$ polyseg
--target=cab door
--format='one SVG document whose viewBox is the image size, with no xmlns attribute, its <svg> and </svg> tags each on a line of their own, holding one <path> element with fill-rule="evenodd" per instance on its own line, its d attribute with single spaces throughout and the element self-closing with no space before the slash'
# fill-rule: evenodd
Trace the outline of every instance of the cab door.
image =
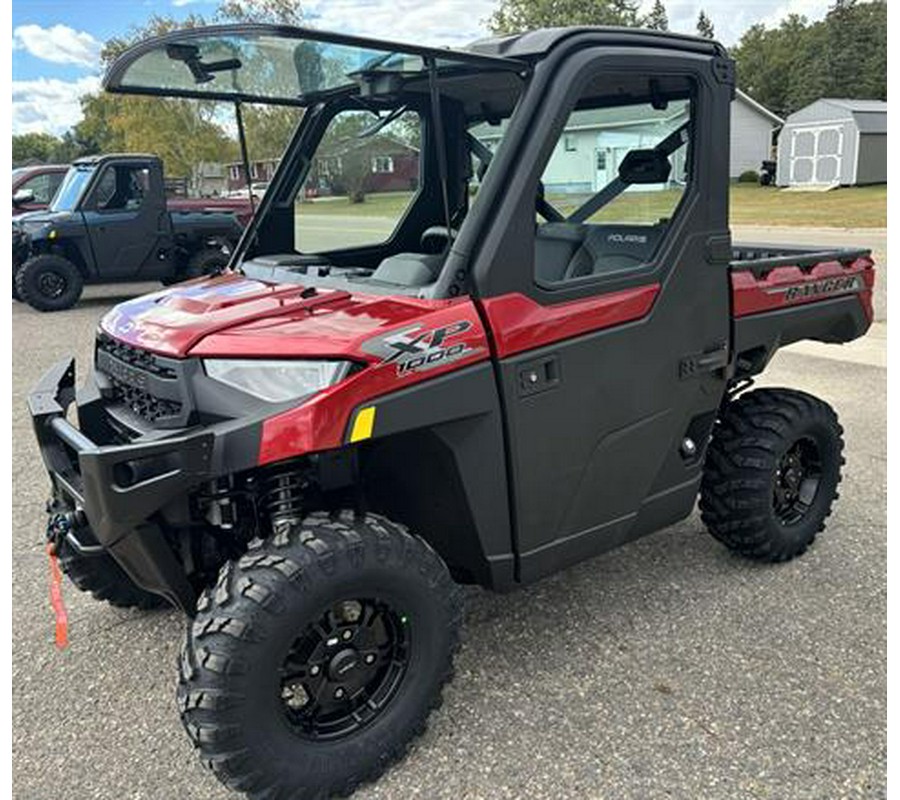
<svg viewBox="0 0 900 800">
<path fill-rule="evenodd" d="M 152 277 L 169 268 L 167 262 L 159 258 L 160 249 L 168 235 L 169 217 L 162 201 L 163 193 L 160 170 L 151 164 L 136 162 L 113 163 L 104 165 L 95 180 L 82 212 L 89 235 L 98 278 L 127 278 Z"/>
<path fill-rule="evenodd" d="M 480 304 L 493 338 L 496 372 L 506 414 L 506 436 L 519 580 L 528 581 L 688 516 L 697 494 L 705 444 L 725 390 L 729 332 L 727 200 L 727 151 L 730 86 L 718 84 L 706 58 L 661 53 L 653 58 L 642 55 L 581 56 L 577 73 L 563 71 L 543 96 L 564 98 L 560 106 L 542 112 L 552 120 L 543 141 L 525 141 L 517 162 L 537 165 L 532 173 L 513 172 L 506 185 L 528 199 L 523 208 L 501 208 L 498 214 L 512 234 L 483 253 L 474 270 L 482 296 Z M 608 184 L 598 192 L 588 191 L 596 164 L 563 151 L 566 129 L 589 118 L 602 142 L 604 131 L 631 132 L 644 156 L 625 154 L 622 162 L 654 161 L 659 169 L 648 183 Z M 539 188 L 556 213 L 537 219 L 530 201 Z M 668 173 L 648 151 L 661 148 L 669 165 Z"/>
</svg>

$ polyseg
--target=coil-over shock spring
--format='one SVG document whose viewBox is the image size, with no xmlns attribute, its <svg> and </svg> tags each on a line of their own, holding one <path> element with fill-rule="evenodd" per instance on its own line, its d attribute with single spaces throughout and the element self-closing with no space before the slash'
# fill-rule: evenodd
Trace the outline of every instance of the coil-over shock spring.
<svg viewBox="0 0 900 800">
<path fill-rule="evenodd" d="M 282 469 L 265 476 L 260 482 L 259 506 L 269 519 L 272 531 L 276 532 L 284 526 L 299 522 L 303 517 L 308 501 L 307 495 L 310 485 L 307 468 L 296 468 L 294 469 Z"/>
</svg>

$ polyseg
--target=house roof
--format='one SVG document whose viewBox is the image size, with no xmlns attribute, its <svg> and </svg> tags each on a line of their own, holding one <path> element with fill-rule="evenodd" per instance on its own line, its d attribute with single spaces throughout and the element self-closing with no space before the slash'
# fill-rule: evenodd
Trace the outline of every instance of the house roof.
<svg viewBox="0 0 900 800">
<path fill-rule="evenodd" d="M 595 128 L 613 128 L 639 124 L 643 122 L 668 122 L 685 114 L 684 108 L 680 106 L 673 107 L 672 113 L 666 117 L 661 117 L 660 112 L 647 105 L 632 105 L 605 108 L 577 110 L 573 112 L 564 131 L 589 130 Z M 736 98 L 772 123 L 773 127 L 784 125 L 784 120 L 763 106 L 745 93 L 737 90 Z M 505 122 L 498 126 L 492 126 L 482 123 L 471 130 L 476 137 L 488 140 L 499 138 L 505 130 Z"/>
<path fill-rule="evenodd" d="M 775 125 L 780 126 L 784 124 L 784 120 L 755 100 L 751 96 L 739 89 L 736 89 L 736 98 L 768 119 Z"/>
<path fill-rule="evenodd" d="M 820 102 L 825 102 L 845 108 L 853 113 L 860 112 L 876 112 L 887 113 L 887 102 L 882 100 L 872 99 L 853 99 L 831 98 L 822 98 Z"/>
<path fill-rule="evenodd" d="M 887 133 L 887 102 L 882 100 L 868 99 L 828 98 L 820 98 L 807 106 L 795 112 L 789 118 L 789 122 L 805 123 L 808 119 L 807 110 L 817 106 L 826 106 L 830 109 L 828 113 L 834 115 L 832 119 L 852 119 L 861 133 Z"/>
</svg>

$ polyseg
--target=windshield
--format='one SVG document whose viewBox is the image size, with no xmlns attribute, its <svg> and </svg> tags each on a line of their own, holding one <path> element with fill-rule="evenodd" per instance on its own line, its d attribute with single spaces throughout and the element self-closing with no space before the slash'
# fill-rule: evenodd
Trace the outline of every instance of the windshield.
<svg viewBox="0 0 900 800">
<path fill-rule="evenodd" d="M 62 211 L 71 211 L 75 210 L 93 174 L 95 167 L 91 165 L 72 166 L 66 174 L 50 206 L 49 210 L 53 212 Z"/>
<path fill-rule="evenodd" d="M 494 68 L 515 69 L 521 66 L 517 62 L 465 53 L 403 45 L 296 28 L 256 25 L 244 25 L 185 30 L 139 44 L 121 56 L 111 67 L 103 83 L 109 91 L 220 99 L 236 99 L 274 104 L 306 105 L 324 93 L 366 84 L 380 92 L 387 88 L 383 82 L 395 76 L 424 76 L 432 58 L 441 72 L 483 68 L 488 65 Z"/>
</svg>

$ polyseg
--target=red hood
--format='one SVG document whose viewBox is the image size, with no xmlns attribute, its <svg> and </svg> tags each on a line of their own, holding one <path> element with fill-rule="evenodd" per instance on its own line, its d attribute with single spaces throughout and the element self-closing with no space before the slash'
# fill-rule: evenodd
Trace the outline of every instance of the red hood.
<svg viewBox="0 0 900 800">
<path fill-rule="evenodd" d="M 413 298 L 376 296 L 329 289 L 314 289 L 294 284 L 271 284 L 232 273 L 217 277 L 197 280 L 118 305 L 102 319 L 101 326 L 111 336 L 144 349 L 175 357 L 191 355 L 268 357 L 275 356 L 365 356 L 360 345 L 381 330 L 402 326 L 465 300 L 425 300 Z"/>
</svg>

